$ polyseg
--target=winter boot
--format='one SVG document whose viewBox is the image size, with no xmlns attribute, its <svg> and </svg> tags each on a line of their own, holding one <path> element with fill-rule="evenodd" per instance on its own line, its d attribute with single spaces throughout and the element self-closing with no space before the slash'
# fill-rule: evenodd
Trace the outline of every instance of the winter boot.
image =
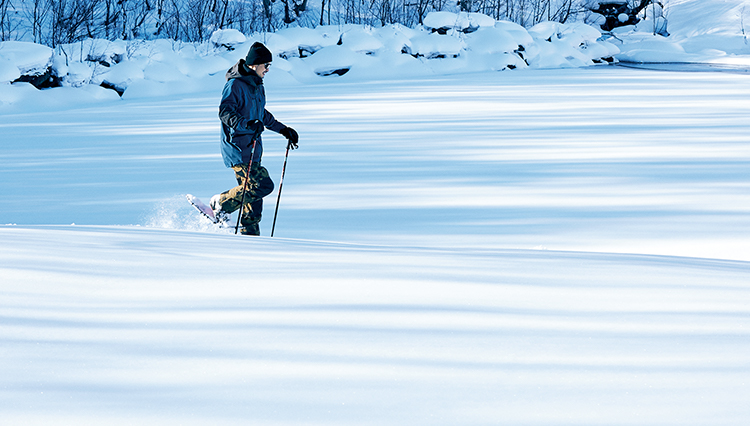
<svg viewBox="0 0 750 426">
<path fill-rule="evenodd" d="M 210 200 L 209 204 L 214 213 L 216 219 L 216 223 L 220 224 L 224 224 L 228 223 L 230 218 L 230 214 L 222 210 L 222 205 L 220 201 L 221 194 L 217 194 L 212 196 Z"/>
</svg>

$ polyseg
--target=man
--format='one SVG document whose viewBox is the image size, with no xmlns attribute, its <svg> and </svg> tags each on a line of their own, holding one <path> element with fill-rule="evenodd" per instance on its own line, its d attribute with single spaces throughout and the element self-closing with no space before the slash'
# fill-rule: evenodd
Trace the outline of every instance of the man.
<svg viewBox="0 0 750 426">
<path fill-rule="evenodd" d="M 263 44 L 256 42 L 251 46 L 245 59 L 240 59 L 227 73 L 219 109 L 219 117 L 222 123 L 221 144 L 222 157 L 226 166 L 234 170 L 238 186 L 212 197 L 210 205 L 219 220 L 226 221 L 230 213 L 240 209 L 246 179 L 249 175 L 245 196 L 245 203 L 240 220 L 241 232 L 245 235 L 260 235 L 259 225 L 263 206 L 263 198 L 273 191 L 274 185 L 265 168 L 260 165 L 263 149 L 260 133 L 266 128 L 281 134 L 288 140 L 288 148 L 297 149 L 298 135 L 296 131 L 276 120 L 272 114 L 265 109 L 265 95 L 263 80 L 271 65 L 272 54 Z M 247 169 L 252 155 L 252 166 Z"/>
</svg>

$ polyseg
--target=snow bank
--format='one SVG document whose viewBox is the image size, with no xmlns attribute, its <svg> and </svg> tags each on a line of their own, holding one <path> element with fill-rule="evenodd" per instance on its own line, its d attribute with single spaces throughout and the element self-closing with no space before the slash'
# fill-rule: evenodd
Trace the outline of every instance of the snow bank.
<svg viewBox="0 0 750 426">
<path fill-rule="evenodd" d="M 19 42 L 0 42 L 0 83 L 9 83 L 24 75 L 41 74 L 50 68 L 65 87 L 80 87 L 88 84 L 103 85 L 123 94 L 138 85 L 138 96 L 166 93 L 170 90 L 189 90 L 197 85 L 188 80 L 199 81 L 221 75 L 245 54 L 254 41 L 264 42 L 283 66 L 274 68 L 274 72 L 285 75 L 269 77 L 277 81 L 318 82 L 323 78 L 380 79 L 403 75 L 409 76 L 526 68 L 572 68 L 616 61 L 645 62 L 714 62 L 750 66 L 750 49 L 743 28 L 750 12 L 742 0 L 711 1 L 693 0 L 673 0 L 666 14 L 657 6 L 648 7 L 637 25 L 618 28 L 604 35 L 597 27 L 577 22 L 572 23 L 542 22 L 528 29 L 507 21 L 496 21 L 488 16 L 476 13 L 430 12 L 425 17 L 423 26 L 411 29 L 398 24 L 374 28 L 356 25 L 285 28 L 275 33 L 246 36 L 235 30 L 217 30 L 205 44 L 185 44 L 165 40 L 145 41 L 121 41 L 89 40 L 62 46 L 55 52 L 44 46 Z M 13 104 L 24 97 L 10 94 L 15 88 L 7 90 L 0 102 Z M 669 16 L 668 37 L 664 15 Z M 18 93 L 25 93 L 26 89 L 18 88 Z"/>
<path fill-rule="evenodd" d="M 614 37 L 609 40 L 617 44 L 621 51 L 616 57 L 621 61 L 642 62 L 693 62 L 739 64 L 750 67 L 750 47 L 748 43 L 746 26 L 750 19 L 750 6 L 746 0 L 728 0 L 716 1 L 694 0 L 671 0 L 664 12 L 657 6 L 650 6 L 645 10 L 644 19 L 636 25 L 617 28 L 613 32 Z"/>
<path fill-rule="evenodd" d="M 194 86 L 189 80 L 221 75 L 244 55 L 253 42 L 262 40 L 285 66 L 273 68 L 276 73 L 284 73 L 287 77 L 272 77 L 277 80 L 295 79 L 299 82 L 312 83 L 323 77 L 343 76 L 347 79 L 379 79 L 402 75 L 431 75 L 445 73 L 557 66 L 589 66 L 603 59 L 595 55 L 611 56 L 614 50 L 591 36 L 599 31 L 582 24 L 565 26 L 550 23 L 547 28 L 556 34 L 561 43 L 551 43 L 547 34 L 543 37 L 510 22 L 496 21 L 488 16 L 475 13 L 432 12 L 426 16 L 424 27 L 410 28 L 395 24 L 377 28 L 367 28 L 359 25 L 286 28 L 272 34 L 258 34 L 248 37 L 235 30 L 217 30 L 206 44 L 188 45 L 167 40 L 115 42 L 94 39 L 63 46 L 54 54 L 48 47 L 13 42 L 3 43 L 0 55 L 0 82 L 15 81 L 22 73 L 46 69 L 51 65 L 65 87 L 80 87 L 86 84 L 99 85 L 138 97 L 161 94 Z M 2 102 L 11 103 L 23 97 L 6 95 Z M 576 51 L 584 41 L 588 49 L 585 55 Z M 550 55 L 553 59 L 544 60 L 540 55 Z M 400 73 L 395 67 L 403 67 Z"/>
</svg>

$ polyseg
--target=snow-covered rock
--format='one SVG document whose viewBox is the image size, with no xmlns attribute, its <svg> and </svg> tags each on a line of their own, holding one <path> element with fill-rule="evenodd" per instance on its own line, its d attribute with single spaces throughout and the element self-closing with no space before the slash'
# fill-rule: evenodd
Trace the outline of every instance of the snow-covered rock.
<svg viewBox="0 0 750 426">
<path fill-rule="evenodd" d="M 581 52 L 584 55 L 589 59 L 595 62 L 600 62 L 603 60 L 609 60 L 619 53 L 620 53 L 620 49 L 615 45 L 606 41 L 591 42 L 593 41 L 585 41 L 578 48 Z"/>
<path fill-rule="evenodd" d="M 63 80 L 66 85 L 74 87 L 80 87 L 90 82 L 93 75 L 93 68 L 86 63 L 78 62 L 71 62 L 67 68 L 67 73 L 63 76 Z"/>
<path fill-rule="evenodd" d="M 247 42 L 246 36 L 236 29 L 224 29 L 222 30 L 218 30 L 213 32 L 209 40 L 216 48 L 225 48 L 229 50 L 234 50 L 237 45 Z"/>
<path fill-rule="evenodd" d="M 505 31 L 514 37 L 516 43 L 521 46 L 528 46 L 534 43 L 533 38 L 525 28 L 515 23 L 508 21 L 497 21 L 494 26 L 497 30 L 498 29 Z"/>
<path fill-rule="evenodd" d="M 437 11 L 428 13 L 423 20 L 424 25 L 427 29 L 444 33 L 448 30 L 455 30 L 461 32 L 470 32 L 482 27 L 490 27 L 495 24 L 495 20 L 489 16 L 479 13 L 469 13 L 465 12 L 455 13 L 447 11 Z"/>
<path fill-rule="evenodd" d="M 372 54 L 385 47 L 384 46 L 383 42 L 362 27 L 355 27 L 341 34 L 341 43 L 352 51 L 367 54 Z"/>
<path fill-rule="evenodd" d="M 550 41 L 554 38 L 559 38 L 561 33 L 561 24 L 557 22 L 545 21 L 538 23 L 529 29 L 528 28 L 528 33 L 534 38 L 538 40 L 545 40 Z"/>
<path fill-rule="evenodd" d="M 145 76 L 144 69 L 148 63 L 147 59 L 140 58 L 121 62 L 113 66 L 106 72 L 94 77 L 94 83 L 99 83 L 117 90 L 118 92 L 123 91 L 134 81 L 143 80 Z"/>
<path fill-rule="evenodd" d="M 410 53 L 415 56 L 420 56 L 428 59 L 437 58 L 445 58 L 458 56 L 464 47 L 464 43 L 458 38 L 445 35 L 441 35 L 437 33 L 424 33 L 411 39 L 411 44 Z"/>
<path fill-rule="evenodd" d="M 333 45 L 338 42 L 338 38 L 328 37 L 313 29 L 300 27 L 290 27 L 278 31 L 276 34 L 285 38 L 293 45 L 297 48 L 296 55 L 290 51 L 290 56 L 299 56 L 303 57 L 311 55 L 324 47 Z"/>
<path fill-rule="evenodd" d="M 98 63 L 104 66 L 110 66 L 120 62 L 127 56 L 128 45 L 127 42 L 121 40 L 117 41 L 111 41 L 100 39 L 86 39 L 76 43 L 60 45 L 59 48 L 62 55 L 66 57 L 69 63 L 86 61 Z"/>
<path fill-rule="evenodd" d="M 479 53 L 496 54 L 512 52 L 518 49 L 519 45 L 514 36 L 502 29 L 494 27 L 485 27 L 466 36 L 466 43 L 469 49 L 475 52 Z"/>
<path fill-rule="evenodd" d="M 0 54 L 0 84 L 9 82 L 18 79 L 21 75 L 21 74 L 18 68 L 15 64 L 15 61 L 5 57 L 4 55 Z"/>
<path fill-rule="evenodd" d="M 411 48 L 411 39 L 420 34 L 420 32 L 404 26 L 400 24 L 391 24 L 374 30 L 373 35 L 379 39 L 383 45 L 383 50 L 390 52 L 401 53 Z"/>
<path fill-rule="evenodd" d="M 491 27 L 495 25 L 496 21 L 495 19 L 491 17 L 481 13 L 475 13 L 471 12 L 473 13 L 468 13 L 469 24 L 470 28 L 474 28 Z"/>
<path fill-rule="evenodd" d="M 563 68 L 588 66 L 606 61 L 611 61 L 612 56 L 618 53 L 619 49 L 612 44 L 598 41 L 602 34 L 598 29 L 582 23 L 563 24 L 556 22 L 542 22 L 532 27 L 528 32 L 535 40 L 534 50 L 535 55 L 525 57 L 531 66 L 541 68 Z"/>
<path fill-rule="evenodd" d="M 470 24 L 468 14 L 458 14 L 447 11 L 437 11 L 428 13 L 423 19 L 423 23 L 425 27 L 432 30 L 446 29 L 453 29 L 462 30 L 468 28 Z"/>
<path fill-rule="evenodd" d="M 51 64 L 53 55 L 53 50 L 49 47 L 29 42 L 13 41 L 0 42 L 0 54 L 17 67 L 21 75 L 40 75 L 45 73 Z"/>
<path fill-rule="evenodd" d="M 528 30 L 529 34 L 538 41 L 551 41 L 555 39 L 561 40 L 571 46 L 579 46 L 585 41 L 594 41 L 601 37 L 601 31 L 596 28 L 580 22 L 576 22 L 568 24 L 564 24 L 557 22 L 546 21 L 538 23 Z"/>
<path fill-rule="evenodd" d="M 347 73 L 352 67 L 366 59 L 365 55 L 353 51 L 344 45 L 333 45 L 321 49 L 312 55 L 302 60 L 310 67 L 314 73 L 320 76 L 343 75 Z"/>
<path fill-rule="evenodd" d="M 581 22 L 575 22 L 567 24 L 561 24 L 559 39 L 574 47 L 579 46 L 585 42 L 594 42 L 600 38 L 602 34 L 600 30 Z"/>
<path fill-rule="evenodd" d="M 284 58 L 297 57 L 299 56 L 299 47 L 298 42 L 287 37 L 279 33 L 272 33 L 267 36 L 265 44 L 267 48 L 271 51 L 273 55 Z"/>
</svg>

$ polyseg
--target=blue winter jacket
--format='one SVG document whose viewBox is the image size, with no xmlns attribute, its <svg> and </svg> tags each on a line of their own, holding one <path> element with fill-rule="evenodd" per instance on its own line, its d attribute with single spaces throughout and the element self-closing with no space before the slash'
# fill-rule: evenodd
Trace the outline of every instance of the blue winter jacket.
<svg viewBox="0 0 750 426">
<path fill-rule="evenodd" d="M 231 167 L 249 162 L 252 149 L 252 141 L 253 131 L 247 127 L 255 120 L 260 120 L 266 128 L 279 133 L 286 126 L 275 119 L 273 115 L 265 109 L 265 93 L 262 79 L 252 70 L 246 71 L 243 58 L 226 73 L 227 82 L 224 87 L 219 109 L 219 117 L 222 123 L 221 144 L 221 150 L 224 162 L 227 167 Z M 253 162 L 260 162 L 263 150 L 262 141 L 258 136 L 253 157 Z"/>
</svg>

